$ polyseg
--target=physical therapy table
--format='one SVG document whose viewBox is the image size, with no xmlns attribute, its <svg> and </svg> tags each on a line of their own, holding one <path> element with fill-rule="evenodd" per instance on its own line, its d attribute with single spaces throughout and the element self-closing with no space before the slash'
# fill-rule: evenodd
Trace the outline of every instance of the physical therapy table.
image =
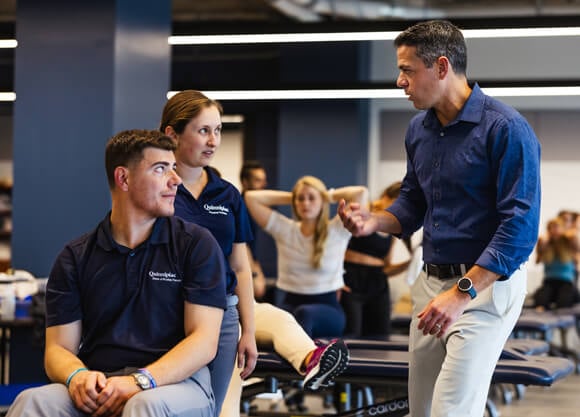
<svg viewBox="0 0 580 417">
<path fill-rule="evenodd" d="M 383 401 L 377 401 L 367 388 L 400 387 L 399 393 L 406 392 L 409 367 L 409 353 L 403 350 L 390 350 L 384 344 L 369 348 L 374 342 L 370 341 L 366 348 L 354 347 L 354 343 L 349 346 L 351 359 L 350 364 L 346 371 L 336 379 L 335 397 L 340 399 L 334 403 L 338 412 L 332 415 L 344 417 L 353 416 L 362 417 L 378 415 L 392 417 L 403 416 L 408 413 L 408 405 L 405 395 Z M 548 386 L 573 372 L 574 364 L 566 358 L 543 356 L 526 356 L 514 350 L 506 349 L 505 355 L 499 360 L 492 378 L 492 384 L 514 384 Z M 261 382 L 245 387 L 242 396 L 246 400 L 259 393 L 276 392 L 280 384 L 301 378 L 289 364 L 272 351 L 261 351 L 253 376 L 261 378 Z M 358 403 L 356 408 L 351 405 L 352 386 L 365 387 L 366 404 Z M 488 405 L 488 411 L 493 415 L 495 407 Z M 361 342 L 359 346 L 366 342 Z"/>
</svg>

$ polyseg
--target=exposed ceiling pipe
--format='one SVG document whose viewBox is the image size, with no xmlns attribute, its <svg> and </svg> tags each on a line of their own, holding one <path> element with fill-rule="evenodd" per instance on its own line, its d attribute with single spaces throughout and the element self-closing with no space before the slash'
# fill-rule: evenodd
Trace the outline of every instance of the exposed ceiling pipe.
<svg viewBox="0 0 580 417">
<path fill-rule="evenodd" d="M 448 18 L 455 18 L 529 16 L 544 16 L 575 15 L 580 14 L 580 0 L 493 0 L 473 0 L 469 1 L 451 0 L 349 0 L 271 0 L 268 4 L 277 5 L 278 10 L 300 21 L 318 21 L 327 19 L 378 20 L 393 18 L 413 20 Z M 292 15 L 281 9 L 282 6 L 292 10 Z"/>
<path fill-rule="evenodd" d="M 335 18 L 344 18 L 362 20 L 377 20 L 391 18 L 418 19 L 432 19 L 445 17 L 445 13 L 441 10 L 425 7 L 395 6 L 388 2 L 357 0 L 274 0 L 270 2 L 273 7 L 291 17 L 303 22 L 314 22 L 323 20 L 323 16 Z"/>
<path fill-rule="evenodd" d="M 297 0 L 272 0 L 268 3 L 274 8 L 280 12 L 300 22 L 319 22 L 323 20 L 322 16 L 310 9 L 311 5 L 315 4 L 317 0 L 307 0 L 303 1 Z"/>
</svg>

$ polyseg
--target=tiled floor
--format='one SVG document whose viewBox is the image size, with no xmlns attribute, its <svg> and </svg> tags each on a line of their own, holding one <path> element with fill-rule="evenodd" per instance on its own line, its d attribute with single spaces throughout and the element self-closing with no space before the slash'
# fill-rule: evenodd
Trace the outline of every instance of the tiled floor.
<svg viewBox="0 0 580 417">
<path fill-rule="evenodd" d="M 513 401 L 511 405 L 500 405 L 498 409 L 503 417 L 576 417 L 580 416 L 580 375 L 576 374 L 569 376 L 562 380 L 557 382 L 551 387 L 544 388 L 540 387 L 528 387 L 522 399 Z"/>
</svg>

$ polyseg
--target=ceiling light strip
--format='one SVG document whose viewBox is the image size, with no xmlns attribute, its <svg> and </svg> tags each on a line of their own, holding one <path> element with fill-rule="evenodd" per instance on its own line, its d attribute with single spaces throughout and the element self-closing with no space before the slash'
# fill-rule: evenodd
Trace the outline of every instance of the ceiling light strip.
<svg viewBox="0 0 580 417">
<path fill-rule="evenodd" d="M 225 90 L 203 91 L 207 96 L 213 99 L 220 100 L 286 100 L 301 99 L 305 100 L 312 99 L 402 99 L 406 98 L 403 90 L 399 89 L 329 89 L 315 90 Z M 557 87 L 499 87 L 481 88 L 486 94 L 496 97 L 539 97 L 552 96 L 556 97 L 571 96 L 580 96 L 580 86 L 559 86 Z M 13 92 L 0 92 L 0 101 L 9 102 L 15 101 L 17 95 Z M 167 98 L 172 97 L 178 91 L 171 91 L 167 93 Z"/>
<path fill-rule="evenodd" d="M 168 38 L 169 45 L 206 45 L 229 44 L 288 43 L 327 42 L 358 41 L 372 41 L 376 40 L 389 41 L 394 40 L 400 32 L 396 31 L 375 31 L 373 32 L 341 32 L 319 33 L 293 33 L 271 34 L 243 34 L 221 35 L 175 35 Z M 466 39 L 501 38 L 550 37 L 575 37 L 580 36 L 580 27 L 553 27 L 549 28 L 517 28 L 495 29 L 468 29 L 462 31 Z M 18 44 L 15 39 L 0 39 L 0 48 L 16 48 Z"/>
<path fill-rule="evenodd" d="M 475 29 L 463 30 L 464 37 L 473 39 L 478 38 L 515 38 L 538 37 L 575 37 L 580 36 L 580 27 L 546 27 L 544 28 L 522 28 L 500 29 Z"/>
<path fill-rule="evenodd" d="M 17 47 L 17 41 L 14 39 L 0 39 L 0 49 L 15 48 Z"/>
<path fill-rule="evenodd" d="M 394 40 L 399 32 L 390 31 L 392 32 L 346 32 L 324 33 L 293 33 L 271 34 L 246 34 L 224 35 L 195 35 L 169 36 L 169 44 L 174 45 L 202 45 L 225 44 L 247 44 L 270 43 L 330 42 L 353 41 L 386 40 Z"/>
<path fill-rule="evenodd" d="M 397 89 L 339 89 L 329 90 L 248 90 L 228 91 L 224 90 L 220 91 L 203 91 L 207 96 L 216 100 L 283 100 L 304 99 L 308 100 L 313 99 L 360 99 L 383 98 L 405 98 L 404 91 Z M 168 99 L 178 92 L 172 91 L 167 94 Z"/>
<path fill-rule="evenodd" d="M 407 98 L 402 89 L 336 89 L 334 90 L 239 90 L 235 91 L 227 90 L 206 91 L 204 92 L 208 97 L 218 100 L 281 100 L 304 99 L 405 99 Z M 483 91 L 490 96 L 499 97 L 529 97 L 560 96 L 580 96 L 580 86 L 564 86 L 560 87 L 525 87 L 483 88 Z M 178 92 L 172 91 L 167 94 L 168 99 Z"/>
<path fill-rule="evenodd" d="M 526 97 L 555 96 L 559 97 L 564 96 L 580 96 L 580 86 L 559 86 L 557 87 L 518 87 L 492 88 L 494 87 L 486 88 L 481 88 L 485 93 L 491 96 L 498 97 Z"/>
<path fill-rule="evenodd" d="M 294 33 L 272 34 L 244 34 L 222 35 L 189 35 L 169 36 L 170 45 L 202 45 L 227 44 L 285 43 L 320 42 L 362 41 L 385 40 L 394 40 L 400 31 L 379 31 L 377 32 L 344 32 L 322 33 Z M 580 27 L 553 27 L 551 28 L 526 28 L 492 29 L 469 29 L 463 30 L 464 38 L 513 38 L 536 37 L 573 37 L 580 36 Z"/>
<path fill-rule="evenodd" d="M 15 101 L 16 97 L 16 94 L 13 92 L 0 92 L 0 102 L 10 102 Z"/>
</svg>

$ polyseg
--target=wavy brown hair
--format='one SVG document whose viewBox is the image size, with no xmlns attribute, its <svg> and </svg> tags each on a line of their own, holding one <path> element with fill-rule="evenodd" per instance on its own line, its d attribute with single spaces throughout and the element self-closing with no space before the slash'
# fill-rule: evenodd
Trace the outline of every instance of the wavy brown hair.
<svg viewBox="0 0 580 417">
<path fill-rule="evenodd" d="M 314 235 L 314 246 L 311 258 L 311 265 L 316 269 L 320 268 L 321 260 L 328 235 L 328 228 L 330 208 L 330 202 L 327 187 L 320 179 L 312 176 L 302 176 L 295 184 L 292 190 L 292 211 L 295 218 L 301 220 L 297 214 L 296 205 L 297 191 L 301 186 L 306 185 L 312 187 L 320 193 L 322 200 L 322 207 L 318 215 Z"/>
</svg>

